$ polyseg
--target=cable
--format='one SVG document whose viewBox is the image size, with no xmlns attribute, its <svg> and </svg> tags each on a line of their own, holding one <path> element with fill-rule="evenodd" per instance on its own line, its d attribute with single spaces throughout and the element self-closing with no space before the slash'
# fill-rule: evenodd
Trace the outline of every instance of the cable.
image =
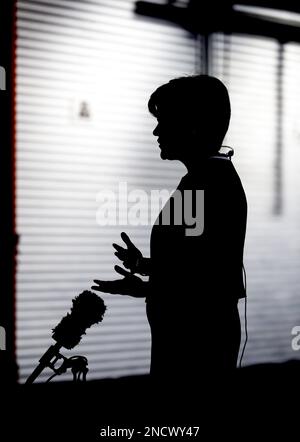
<svg viewBox="0 0 300 442">
<path fill-rule="evenodd" d="M 243 270 L 245 285 L 245 308 L 244 312 L 245 328 L 245 340 L 240 358 L 239 364 L 239 368 L 243 367 L 242 366 L 242 361 L 246 347 L 248 340 L 248 335 L 247 316 L 247 284 L 246 273 L 245 268 L 243 263 Z"/>
<path fill-rule="evenodd" d="M 56 375 L 57 377 L 57 373 L 55 373 L 49 377 L 46 381 L 46 383 L 49 383 Z"/>
</svg>

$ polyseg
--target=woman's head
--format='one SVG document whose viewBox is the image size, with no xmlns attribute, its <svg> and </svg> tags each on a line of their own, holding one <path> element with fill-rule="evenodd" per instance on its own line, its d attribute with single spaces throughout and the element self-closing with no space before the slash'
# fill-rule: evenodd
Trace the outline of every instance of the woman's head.
<svg viewBox="0 0 300 442">
<path fill-rule="evenodd" d="M 231 112 L 228 91 L 224 84 L 217 78 L 205 75 L 196 75 L 174 79 L 156 89 L 151 96 L 148 103 L 149 111 L 158 119 L 158 124 L 153 133 L 158 139 L 161 150 L 161 158 L 166 159 L 177 159 L 181 160 L 187 157 L 201 157 L 214 154 L 220 149 L 223 140 L 228 129 Z"/>
</svg>

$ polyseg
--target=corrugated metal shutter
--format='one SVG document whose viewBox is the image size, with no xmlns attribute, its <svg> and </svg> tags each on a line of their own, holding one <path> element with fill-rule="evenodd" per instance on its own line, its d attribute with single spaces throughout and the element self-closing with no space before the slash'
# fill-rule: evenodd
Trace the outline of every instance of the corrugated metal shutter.
<svg viewBox="0 0 300 442">
<path fill-rule="evenodd" d="M 17 309 L 18 355 L 21 382 L 30 373 L 45 348 L 51 343 L 50 330 L 69 309 L 72 297 L 88 287 L 94 277 L 112 279 L 115 261 L 111 243 L 117 241 L 121 231 L 125 229 L 143 252 L 148 256 L 150 227 L 98 227 L 95 220 L 97 208 L 96 193 L 103 189 L 115 189 L 119 182 L 127 182 L 129 188 L 150 189 L 174 188 L 184 169 L 179 165 L 160 161 L 151 132 L 155 124 L 146 108 L 148 96 L 155 87 L 175 76 L 192 73 L 201 59 L 200 49 L 186 33 L 177 27 L 133 15 L 133 1 L 18 0 L 17 87 L 17 155 L 18 231 L 21 236 L 18 264 Z M 244 361 L 248 363 L 283 360 L 300 356 L 291 349 L 291 329 L 300 323 L 300 277 L 298 272 L 300 259 L 299 156 L 299 91 L 300 45 L 288 44 L 282 47 L 275 40 L 235 35 L 227 36 L 216 34 L 211 39 L 212 73 L 220 77 L 228 86 L 232 102 L 232 123 L 225 142 L 235 147 L 234 161 L 242 179 L 248 197 L 249 211 L 245 258 L 247 272 L 249 341 Z M 95 378 L 148 372 L 150 341 L 143 301 L 104 295 L 109 310 L 102 325 L 91 329 L 75 351 L 88 356 L 90 365 L 90 378 Z M 78 117 L 80 104 L 84 102 L 89 105 L 92 117 L 86 121 Z M 277 86 L 282 78 L 282 97 Z"/>
<path fill-rule="evenodd" d="M 199 51 L 190 35 L 177 27 L 135 16 L 133 0 L 37 0 L 19 0 L 17 7 L 17 226 L 20 237 L 17 282 L 17 349 L 21 383 L 25 380 L 46 348 L 51 344 L 51 330 L 70 308 L 72 297 L 89 288 L 94 278 L 111 279 L 115 277 L 113 265 L 117 263 L 111 244 L 119 241 L 119 233 L 124 229 L 147 256 L 149 252 L 150 226 L 117 226 L 99 227 L 96 223 L 97 193 L 104 189 L 116 189 L 119 182 L 127 182 L 129 189 L 171 189 L 175 187 L 184 170 L 180 165 L 161 161 L 152 132 L 155 122 L 147 110 L 147 101 L 150 94 L 157 86 L 175 76 L 193 73 Z M 101 326 L 92 327 L 73 353 L 86 355 L 89 360 L 89 379 L 147 372 L 149 367 L 150 337 L 143 300 L 102 295 L 109 309 Z M 89 106 L 91 119 L 79 118 L 81 105 Z"/>
<path fill-rule="evenodd" d="M 212 39 L 213 74 L 219 76 L 228 86 L 232 104 L 232 120 L 226 143 L 235 148 L 234 162 L 241 177 L 247 194 L 249 209 L 245 255 L 248 289 L 248 315 L 249 341 L 244 360 L 245 364 L 257 362 L 278 361 L 300 357 L 299 352 L 292 351 L 291 342 L 292 338 L 291 331 L 293 327 L 300 324 L 300 219 L 299 198 L 300 186 L 299 163 L 300 158 L 299 145 L 299 99 L 300 45 L 288 44 L 282 47 L 275 40 L 235 35 L 215 34 Z M 241 302 L 241 315 L 245 306 Z"/>
</svg>

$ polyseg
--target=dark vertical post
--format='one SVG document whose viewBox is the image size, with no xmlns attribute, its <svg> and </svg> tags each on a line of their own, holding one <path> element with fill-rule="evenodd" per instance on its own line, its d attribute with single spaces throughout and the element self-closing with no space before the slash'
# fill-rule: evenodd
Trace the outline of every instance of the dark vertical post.
<svg viewBox="0 0 300 442">
<path fill-rule="evenodd" d="M 194 69 L 195 73 L 200 74 L 202 71 L 202 36 L 199 34 L 194 34 L 193 37 L 194 37 L 195 47 L 195 58 Z"/>
<path fill-rule="evenodd" d="M 0 105 L 1 124 L 0 139 L 0 196 L 1 206 L 0 239 L 0 322 L 2 337 L 3 338 L 5 329 L 5 337 L 2 341 L 2 348 L 0 352 L 0 382 L 8 384 L 17 380 L 17 374 L 15 356 L 15 256 L 16 244 L 15 221 L 15 100 L 15 71 L 14 67 L 15 61 L 15 0 L 1 0 L 0 9 L 0 62 L 1 70 Z"/>
<path fill-rule="evenodd" d="M 280 42 L 279 41 L 277 61 L 278 59 L 277 68 L 277 79 L 276 90 L 277 94 L 276 121 L 277 125 L 276 138 L 276 145 L 274 165 L 274 204 L 273 211 L 275 215 L 281 215 L 283 208 L 283 79 L 284 57 L 284 43 Z"/>
<path fill-rule="evenodd" d="M 210 75 L 211 73 L 211 51 L 210 42 L 211 44 L 210 38 L 211 34 L 207 32 L 203 34 L 202 57 L 202 64 L 201 73 L 203 74 Z"/>
</svg>

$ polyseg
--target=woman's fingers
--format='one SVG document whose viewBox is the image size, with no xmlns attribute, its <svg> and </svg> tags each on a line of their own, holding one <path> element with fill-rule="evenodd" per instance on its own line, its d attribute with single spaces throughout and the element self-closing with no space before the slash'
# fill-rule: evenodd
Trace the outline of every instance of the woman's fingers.
<svg viewBox="0 0 300 442">
<path fill-rule="evenodd" d="M 123 261 L 123 260 L 126 258 L 122 257 L 122 254 L 118 252 L 116 252 L 113 254 L 119 258 L 119 259 Z"/>
<path fill-rule="evenodd" d="M 127 252 L 125 251 L 127 250 L 115 243 L 113 243 L 112 246 L 116 249 L 118 253 L 122 253 Z"/>
<path fill-rule="evenodd" d="M 115 270 L 115 271 L 125 277 L 129 276 L 132 274 L 121 267 L 117 265 L 116 264 L 114 268 Z"/>
<path fill-rule="evenodd" d="M 95 290 L 107 293 L 113 293 L 113 285 L 111 281 L 107 281 L 95 280 L 94 281 L 97 285 L 92 286 L 91 288 Z"/>
<path fill-rule="evenodd" d="M 116 251 L 115 256 L 122 261 L 123 261 L 123 264 L 125 268 L 129 268 L 130 270 L 131 266 L 130 261 L 128 259 L 124 258 L 121 257 L 119 253 L 117 253 Z"/>
<path fill-rule="evenodd" d="M 97 285 L 90 287 L 94 290 L 112 294 L 127 294 L 124 292 L 126 292 L 124 284 L 124 279 L 119 279 L 121 280 L 108 281 L 104 281 L 94 280 L 94 281 Z"/>
<path fill-rule="evenodd" d="M 127 295 L 135 297 L 142 297 L 144 292 L 143 286 L 144 282 L 139 278 L 119 266 L 116 265 L 115 268 L 116 271 L 124 277 L 121 279 L 110 281 L 94 280 L 95 285 L 90 288 L 93 290 L 98 291 L 106 293 L 123 295 Z"/>
<path fill-rule="evenodd" d="M 121 237 L 127 246 L 129 250 L 129 248 L 135 248 L 134 244 L 131 241 L 128 235 L 124 232 L 122 232 L 121 235 Z"/>
</svg>

